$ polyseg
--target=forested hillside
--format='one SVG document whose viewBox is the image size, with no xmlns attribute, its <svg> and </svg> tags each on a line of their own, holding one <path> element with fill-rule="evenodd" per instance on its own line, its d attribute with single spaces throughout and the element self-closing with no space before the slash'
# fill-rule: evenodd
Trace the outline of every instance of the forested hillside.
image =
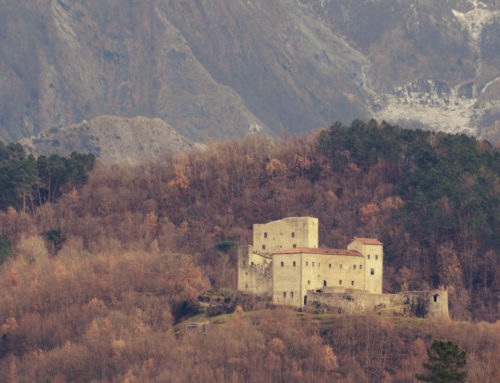
<svg viewBox="0 0 500 383">
<path fill-rule="evenodd" d="M 0 251 L 4 260 L 0 270 L 0 323 L 2 332 L 0 370 L 4 381 L 148 381 L 187 381 L 231 381 L 323 381 L 328 378 L 353 382 L 411 381 L 432 338 L 445 337 L 457 342 L 469 352 L 469 372 L 475 382 L 494 382 L 498 375 L 498 324 L 403 322 L 386 319 L 372 319 L 338 317 L 323 325 L 285 311 L 264 311 L 255 317 L 238 314 L 206 335 L 195 334 L 177 339 L 172 335 L 172 325 L 196 311 L 196 296 L 208 289 L 236 288 L 236 259 L 229 245 L 251 243 L 251 224 L 287 217 L 308 215 L 320 218 L 320 245 L 343 248 L 354 235 L 378 237 L 385 245 L 384 290 L 388 292 L 444 286 L 449 290 L 451 315 L 456 319 L 498 321 L 500 281 L 500 153 L 489 144 L 470 137 L 405 129 L 373 121 L 354 121 L 349 128 L 338 123 L 311 136 L 295 136 L 276 139 L 259 136 L 213 144 L 199 150 L 138 165 L 94 169 L 88 179 L 59 190 L 59 198 L 32 199 L 21 193 L 0 201 Z M 9 167 L 15 155 L 9 154 L 1 163 L 2 168 Z M 22 160 L 37 164 L 42 160 L 21 156 Z M 16 146 L 8 146 L 1 153 L 15 153 Z M 472 339 L 462 337 L 465 333 L 478 334 Z"/>
</svg>

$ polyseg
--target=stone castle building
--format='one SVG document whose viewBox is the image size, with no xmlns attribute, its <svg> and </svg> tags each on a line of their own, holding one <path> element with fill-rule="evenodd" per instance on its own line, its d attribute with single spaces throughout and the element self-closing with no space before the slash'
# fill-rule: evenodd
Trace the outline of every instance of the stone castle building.
<svg viewBox="0 0 500 383">
<path fill-rule="evenodd" d="M 321 303 L 336 307 L 341 312 L 385 311 L 411 315 L 424 316 L 448 315 L 448 297 L 446 291 L 416 291 L 397 294 L 383 294 L 383 245 L 378 239 L 354 237 L 346 249 L 326 249 L 318 247 L 318 219 L 310 217 L 291 217 L 263 224 L 253 224 L 253 245 L 238 247 L 238 291 L 271 296 L 273 303 L 292 306 L 301 308 L 313 302 Z"/>
</svg>

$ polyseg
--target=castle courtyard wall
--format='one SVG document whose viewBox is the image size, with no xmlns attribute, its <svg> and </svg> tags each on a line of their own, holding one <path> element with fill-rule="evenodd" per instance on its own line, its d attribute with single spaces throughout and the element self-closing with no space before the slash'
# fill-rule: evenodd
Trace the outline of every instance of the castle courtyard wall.
<svg viewBox="0 0 500 383">
<path fill-rule="evenodd" d="M 430 318 L 443 316 L 444 317 L 449 317 L 448 306 L 448 295 L 447 291 L 439 290 L 417 291 L 402 292 L 395 294 L 371 294 L 366 292 L 347 289 L 334 288 L 332 289 L 325 289 L 321 292 L 313 291 L 307 291 L 308 300 L 311 304 L 318 303 L 326 305 L 340 313 L 352 314 L 359 313 L 367 313 L 371 312 L 393 314 L 405 316 L 413 316 Z"/>
</svg>

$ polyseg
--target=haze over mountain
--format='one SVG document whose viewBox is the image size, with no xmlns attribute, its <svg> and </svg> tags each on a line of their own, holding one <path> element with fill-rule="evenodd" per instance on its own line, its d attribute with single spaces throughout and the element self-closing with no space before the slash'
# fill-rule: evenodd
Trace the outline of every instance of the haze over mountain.
<svg viewBox="0 0 500 383">
<path fill-rule="evenodd" d="M 254 0 L 173 1 L 169 0 L 85 0 L 0 0 L 0 139 L 10 141 L 37 135 L 55 127 L 62 127 L 103 116 L 160 118 L 189 140 L 199 141 L 245 135 L 249 132 L 306 132 L 339 120 L 347 123 L 356 118 L 403 121 L 449 131 L 463 131 L 496 141 L 499 137 L 500 95 L 500 4 L 496 1 L 449 0 L 445 1 L 407 0 Z"/>
</svg>

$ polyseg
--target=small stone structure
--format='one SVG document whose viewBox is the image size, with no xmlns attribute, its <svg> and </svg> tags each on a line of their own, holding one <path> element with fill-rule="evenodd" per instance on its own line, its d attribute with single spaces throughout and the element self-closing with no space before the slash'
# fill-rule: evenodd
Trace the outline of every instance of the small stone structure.
<svg viewBox="0 0 500 383">
<path fill-rule="evenodd" d="M 253 226 L 253 245 L 242 246 L 238 247 L 238 291 L 271 296 L 273 303 L 293 306 L 301 308 L 313 302 L 325 304 L 344 313 L 369 312 L 384 312 L 422 317 L 448 316 L 448 296 L 445 290 L 404 292 L 397 294 L 382 294 L 383 274 L 383 245 L 378 239 L 354 237 L 346 249 L 330 249 L 318 248 L 318 219 L 311 217 L 290 217 L 283 219 Z"/>
</svg>

